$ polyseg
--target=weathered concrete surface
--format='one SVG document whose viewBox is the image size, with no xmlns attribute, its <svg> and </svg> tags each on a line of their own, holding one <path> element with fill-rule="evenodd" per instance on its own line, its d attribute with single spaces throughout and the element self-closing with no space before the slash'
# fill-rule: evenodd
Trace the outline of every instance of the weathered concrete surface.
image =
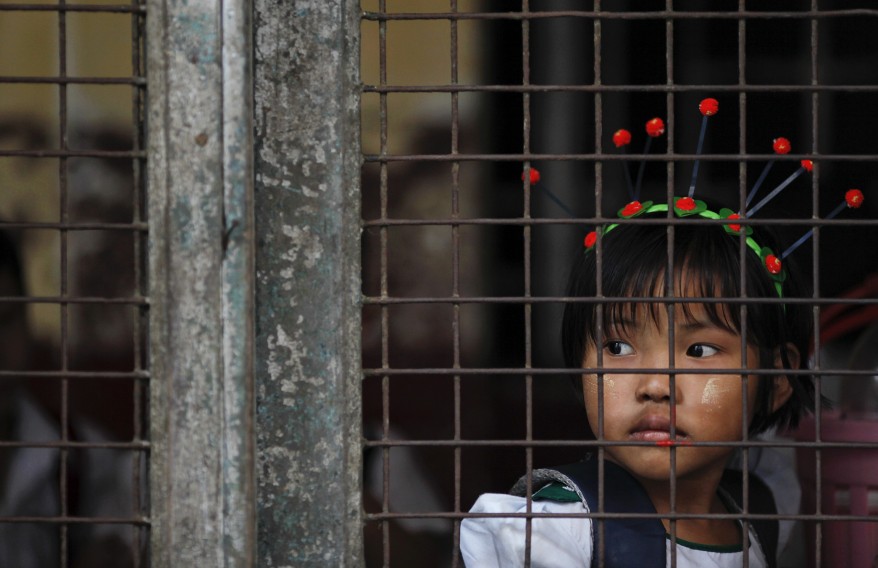
<svg viewBox="0 0 878 568">
<path fill-rule="evenodd" d="M 356 566 L 362 563 L 360 477 L 361 460 L 360 401 L 359 100 L 359 2 L 336 0 L 257 0 L 255 6 L 255 90 L 256 124 L 257 310 L 256 333 L 258 480 L 258 562 L 260 566 Z"/>
<path fill-rule="evenodd" d="M 151 565 L 156 568 L 187 566 L 251 567 L 255 565 L 253 398 L 253 306 L 252 121 L 249 4 L 243 0 L 220 3 L 214 0 L 150 0 L 148 7 L 148 77 L 150 265 L 151 419 Z"/>
</svg>

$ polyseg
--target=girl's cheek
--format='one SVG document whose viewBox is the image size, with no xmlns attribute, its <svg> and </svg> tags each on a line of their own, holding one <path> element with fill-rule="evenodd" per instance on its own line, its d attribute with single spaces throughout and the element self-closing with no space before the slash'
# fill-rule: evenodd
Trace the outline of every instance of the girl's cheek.
<svg viewBox="0 0 878 568">
<path fill-rule="evenodd" d="M 708 379 L 703 388 L 701 396 L 701 404 L 716 409 L 727 407 L 736 397 L 740 399 L 740 383 L 736 384 L 735 377 L 731 376 L 725 377 L 712 377 Z"/>
<path fill-rule="evenodd" d="M 603 379 L 604 388 L 603 393 L 605 401 L 609 399 L 617 399 L 620 397 L 619 386 L 615 377 L 605 375 Z M 586 400 L 597 401 L 598 393 L 598 380 L 596 376 L 585 376 L 583 380 L 584 382 L 584 389 Z"/>
</svg>

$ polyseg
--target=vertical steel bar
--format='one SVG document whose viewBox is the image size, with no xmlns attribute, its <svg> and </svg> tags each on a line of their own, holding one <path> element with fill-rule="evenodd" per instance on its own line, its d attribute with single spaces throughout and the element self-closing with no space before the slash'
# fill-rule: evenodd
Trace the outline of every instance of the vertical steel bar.
<svg viewBox="0 0 878 568">
<path fill-rule="evenodd" d="M 263 566 L 294 565 L 358 566 L 362 563 L 361 435 L 361 347 L 360 218 L 359 43 L 361 13 L 357 2 L 338 0 L 277 2 L 273 0 L 257 0 L 254 5 L 255 45 L 255 213 L 257 217 L 256 294 L 257 443 L 260 462 L 258 485 L 258 563 Z"/>
<path fill-rule="evenodd" d="M 522 56 L 522 86 L 530 86 L 530 20 L 527 16 L 530 10 L 530 0 L 522 0 L 522 11 L 525 15 L 521 22 Z M 524 297 L 529 298 L 532 292 L 531 285 L 531 252 L 532 226 L 526 223 L 523 227 L 523 251 Z M 526 431 L 525 440 L 530 443 L 533 438 L 533 376 L 529 374 L 525 376 Z M 526 92 L 522 94 L 523 130 L 523 154 L 528 155 L 531 150 L 530 142 L 531 130 L 531 104 L 530 93 Z M 529 370 L 532 366 L 532 304 L 524 303 L 525 346 L 525 360 L 524 367 Z M 529 445 L 525 447 L 526 456 L 527 494 L 526 513 L 532 512 L 532 499 L 533 448 Z M 532 518 L 526 518 L 524 567 L 531 567 Z M 523 218 L 527 220 L 531 218 L 531 190 L 530 177 L 525 175 L 524 184 Z M 530 166 L 529 159 L 525 165 Z"/>
<path fill-rule="evenodd" d="M 232 0 L 219 4 L 149 0 L 147 21 L 148 43 L 149 198 L 150 240 L 150 394 L 151 562 L 155 568 L 178 566 L 216 566 L 246 568 L 255 566 L 253 390 L 253 252 L 255 238 L 251 212 L 253 191 L 252 149 L 251 60 L 249 2 Z"/>
<path fill-rule="evenodd" d="M 821 391 L 822 376 L 820 370 L 822 365 L 820 354 L 820 303 L 815 303 L 813 310 L 814 343 L 812 352 L 816 394 L 815 409 L 815 441 L 822 441 L 821 428 L 822 424 Z M 810 81 L 813 86 L 819 84 L 818 65 L 818 19 L 810 18 Z M 814 226 L 813 238 L 812 294 L 816 300 L 821 296 L 819 276 L 820 256 L 820 240 L 821 226 Z M 822 451 L 818 445 L 815 449 L 815 514 L 819 518 L 822 514 Z M 819 94 L 816 90 L 811 93 L 811 121 L 812 153 L 818 154 Z M 811 186 L 812 202 L 812 218 L 819 219 L 819 168 L 812 172 Z M 815 528 L 815 566 L 822 566 L 823 521 L 817 520 Z M 811 0 L 811 11 L 818 12 L 818 0 Z"/>
<path fill-rule="evenodd" d="M 594 9 L 596 16 L 594 22 L 594 78 L 596 87 L 602 86 L 602 25 L 601 12 L 602 8 L 600 0 L 595 0 Z M 600 156 L 603 151 L 603 123 L 602 106 L 603 100 L 602 93 L 599 89 L 595 95 L 595 153 Z M 598 499 L 597 510 L 602 514 L 605 510 L 605 497 L 604 492 L 605 472 L 604 468 L 605 448 L 602 444 L 597 447 L 598 471 Z M 599 442 L 604 440 L 604 374 L 597 374 L 598 432 L 594 432 Z M 602 215 L 603 173 L 603 162 L 599 161 L 595 164 L 595 218 L 600 219 Z M 599 299 L 603 296 L 602 247 L 601 232 L 599 224 L 596 228 L 598 236 L 596 247 L 596 295 Z M 605 566 L 606 557 L 605 550 L 605 522 L 597 519 L 596 543 L 595 552 L 597 554 L 598 566 Z M 599 301 L 596 306 L 595 312 L 596 330 L 595 345 L 602 346 L 604 342 L 603 318 L 605 305 Z M 597 367 L 601 368 L 603 364 L 603 349 L 595 349 Z M 583 389 L 583 399 L 585 394 Z"/>
<path fill-rule="evenodd" d="M 133 354 L 135 371 L 142 371 L 149 367 L 145 363 L 144 342 L 148 337 L 148 313 L 145 307 L 136 307 L 132 309 L 133 325 Z M 148 297 L 146 235 L 138 232 L 133 235 L 134 275 L 134 296 Z M 135 516 L 145 515 L 144 507 L 146 502 L 143 472 L 146 457 L 142 451 L 134 451 L 131 457 L 132 469 L 132 511 Z M 145 127 L 144 102 L 144 87 L 132 86 L 132 150 L 139 151 L 144 148 Z M 131 74 L 137 76 L 145 76 L 144 53 L 144 20 L 140 14 L 131 14 L 132 47 Z M 132 159 L 132 221 L 136 223 L 146 221 L 142 160 Z M 144 441 L 144 406 L 146 402 L 145 390 L 146 386 L 140 379 L 132 382 L 133 409 L 132 424 L 134 442 Z M 142 528 L 134 526 L 132 530 L 132 568 L 139 568 L 142 562 Z M 137 6 L 141 0 L 132 0 L 132 5 Z"/>
<path fill-rule="evenodd" d="M 451 228 L 452 232 L 452 297 L 460 298 L 460 251 L 461 243 L 460 226 L 454 223 Z M 450 52 L 451 85 L 459 84 L 459 52 L 458 19 L 450 19 Z M 459 151 L 459 92 L 451 92 L 451 154 L 456 155 Z M 453 368 L 458 370 L 461 366 L 460 303 L 453 303 L 453 339 Z M 461 441 L 461 376 L 456 374 L 453 378 L 454 400 L 454 431 L 453 435 L 456 442 Z M 452 184 L 451 190 L 452 206 L 451 217 L 454 221 L 460 217 L 459 195 L 460 191 L 460 162 L 451 162 Z M 461 482 L 461 449 L 458 445 L 454 450 L 454 512 L 460 512 L 461 506 L 460 486 Z M 456 568 L 459 564 L 460 522 L 455 520 L 453 531 L 453 549 L 452 566 Z M 451 13 L 458 13 L 458 0 L 450 0 Z"/>
<path fill-rule="evenodd" d="M 58 25 L 59 77 L 67 77 L 67 14 L 64 8 L 67 0 L 59 0 Z M 63 518 L 69 516 L 68 468 L 69 462 L 69 450 L 63 445 L 59 452 L 60 514 Z M 59 87 L 59 149 L 63 153 L 69 149 L 68 128 L 68 91 L 66 83 L 60 83 Z M 59 159 L 59 199 L 60 223 L 65 224 L 69 221 L 68 201 L 68 159 L 62 155 Z M 65 302 L 60 305 L 61 359 L 61 372 L 67 372 L 69 364 L 69 305 Z M 68 231 L 62 228 L 59 232 L 60 240 L 60 296 L 63 300 L 68 294 Z M 65 443 L 69 441 L 69 378 L 61 378 L 61 440 Z M 68 525 L 64 522 L 59 526 L 60 536 L 60 567 L 65 568 L 68 564 Z"/>
<path fill-rule="evenodd" d="M 676 294 L 674 278 L 675 271 L 674 244 L 675 235 L 674 226 L 669 224 L 667 228 L 667 264 L 665 282 L 665 296 L 674 298 Z M 666 61 L 666 84 L 672 87 L 675 83 L 674 64 L 674 20 L 670 17 L 665 23 Z M 674 106 L 675 98 L 673 90 L 669 90 L 666 96 L 667 118 L 667 153 L 673 157 L 675 150 L 675 125 Z M 677 304 L 669 303 L 666 308 L 667 312 L 668 342 L 668 367 L 673 370 L 676 364 L 675 357 L 675 319 Z M 670 472 L 669 489 L 671 516 L 677 513 L 676 447 L 672 445 L 669 449 Z M 672 371 L 668 377 L 669 384 L 671 423 L 671 436 L 673 440 L 676 436 L 676 373 Z M 673 517 L 669 520 L 670 546 L 670 567 L 677 568 L 677 530 L 676 521 Z M 667 165 L 667 176 L 666 195 L 667 203 L 672 203 L 674 195 L 675 165 L 673 160 L 668 160 Z M 666 0 L 666 10 L 673 13 L 673 0 Z M 667 214 L 668 219 L 673 218 L 673 211 L 669 206 Z"/>
<path fill-rule="evenodd" d="M 388 226 L 381 226 L 379 235 L 380 241 L 380 294 L 382 299 L 388 298 Z M 379 94 L 379 151 L 382 156 L 386 156 L 388 152 L 388 97 L 386 91 Z M 382 449 L 382 513 L 388 513 L 390 508 L 390 447 L 385 445 Z M 382 398 L 382 441 L 388 441 L 390 434 L 390 375 L 384 375 L 381 380 Z M 387 86 L 387 21 L 382 19 L 379 23 L 379 85 Z M 381 361 L 382 369 L 389 369 L 389 310 L 387 305 L 381 305 Z M 380 162 L 379 183 L 380 216 L 383 221 L 388 218 L 388 169 L 387 162 Z M 382 551 L 384 565 L 390 564 L 390 526 L 388 520 L 381 521 Z M 386 0 L 379 0 L 379 13 L 386 14 Z"/>
<path fill-rule="evenodd" d="M 747 85 L 746 70 L 746 19 L 738 18 L 738 83 L 741 90 L 739 94 L 739 152 L 743 154 L 746 150 L 746 91 L 742 88 Z M 743 562 L 745 566 L 749 564 L 749 521 L 746 516 L 749 511 L 749 453 L 746 443 L 749 433 L 749 424 L 744 420 L 741 428 L 742 446 L 741 450 L 742 464 L 742 506 L 745 517 L 742 524 Z M 741 324 L 741 365 L 745 370 L 748 366 L 748 348 L 747 305 L 742 303 L 739 307 L 739 316 Z M 739 262 L 740 270 L 739 283 L 742 296 L 747 294 L 746 280 L 747 270 L 746 256 L 749 252 L 745 240 L 745 236 L 742 232 L 739 239 Z M 746 194 L 747 163 L 742 160 L 739 164 L 739 193 L 740 211 L 743 211 Z M 741 386 L 742 396 L 742 416 L 748 416 L 748 407 L 749 375 L 743 373 Z M 745 0 L 739 0 L 738 12 L 746 11 Z"/>
</svg>

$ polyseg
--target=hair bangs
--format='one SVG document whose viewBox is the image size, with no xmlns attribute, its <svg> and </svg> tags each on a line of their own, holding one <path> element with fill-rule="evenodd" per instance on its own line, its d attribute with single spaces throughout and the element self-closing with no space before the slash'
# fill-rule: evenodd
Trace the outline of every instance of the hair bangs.
<svg viewBox="0 0 878 568">
<path fill-rule="evenodd" d="M 603 305 L 600 319 L 604 329 L 616 329 L 627 332 L 646 318 L 657 324 L 661 312 L 667 310 L 667 306 L 676 306 L 675 313 L 687 323 L 696 323 L 703 312 L 713 325 L 737 334 L 741 333 L 741 309 L 722 300 L 741 298 L 740 259 L 735 241 L 721 231 L 694 227 L 678 226 L 674 231 L 673 266 L 674 278 L 672 290 L 667 289 L 666 275 L 669 265 L 666 227 L 660 226 L 640 227 L 638 243 L 630 242 L 622 234 L 616 243 L 608 237 L 606 251 L 613 259 L 612 265 L 605 263 L 601 285 L 603 296 L 632 300 L 609 302 Z M 597 313 L 588 318 L 592 324 L 586 331 L 587 338 L 594 342 L 597 338 Z M 620 256 L 614 252 L 622 247 L 631 252 Z M 766 293 L 773 294 L 774 290 L 760 290 L 758 296 Z M 748 332 L 748 342 L 753 343 L 757 340 Z M 746 250 L 747 255 L 752 256 L 752 251 Z M 758 265 L 748 269 L 759 269 Z"/>
</svg>

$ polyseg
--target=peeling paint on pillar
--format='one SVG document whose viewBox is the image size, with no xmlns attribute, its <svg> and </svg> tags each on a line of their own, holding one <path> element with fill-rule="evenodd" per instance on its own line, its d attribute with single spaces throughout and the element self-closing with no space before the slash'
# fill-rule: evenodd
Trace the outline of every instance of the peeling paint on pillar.
<svg viewBox="0 0 878 568">
<path fill-rule="evenodd" d="M 253 409 L 254 263 L 252 126 L 253 122 L 250 7 L 248 0 L 148 0 L 148 169 L 150 284 L 150 474 L 151 566 L 158 568 L 185 566 L 248 568 L 255 566 L 255 485 Z"/>
<path fill-rule="evenodd" d="M 256 191 L 257 246 L 256 257 L 256 335 L 258 486 L 258 565 L 263 566 L 359 566 L 362 562 L 360 475 L 361 462 L 360 405 L 360 315 L 359 186 L 360 164 L 359 131 L 359 2 L 338 0 L 256 0 L 254 13 L 255 43 Z"/>
</svg>

